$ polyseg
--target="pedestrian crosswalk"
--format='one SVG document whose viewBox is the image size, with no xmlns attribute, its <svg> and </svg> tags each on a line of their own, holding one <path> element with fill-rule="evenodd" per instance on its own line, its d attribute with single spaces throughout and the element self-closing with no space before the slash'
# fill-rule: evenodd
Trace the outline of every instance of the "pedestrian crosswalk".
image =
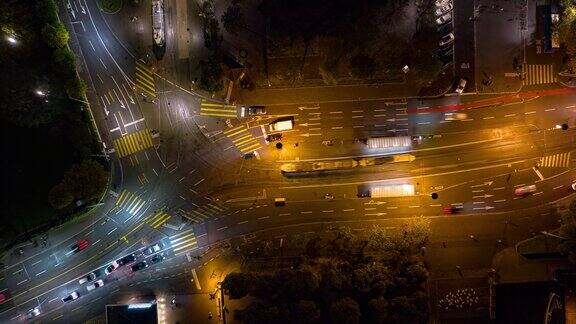
<svg viewBox="0 0 576 324">
<path fill-rule="evenodd" d="M 234 144 L 241 153 L 243 155 L 257 150 L 262 147 L 260 143 L 248 130 L 247 126 L 244 124 L 230 129 L 223 132 L 225 136 L 229 138 Z"/>
<path fill-rule="evenodd" d="M 148 66 L 141 60 L 136 60 L 135 65 L 136 85 L 137 87 L 152 97 L 156 97 L 156 94 L 154 78 L 154 73 L 153 69 Z"/>
<path fill-rule="evenodd" d="M 150 130 L 146 129 L 137 132 L 126 135 L 114 140 L 115 151 L 116 151 L 119 157 L 124 157 L 135 153 L 149 148 L 153 146 L 152 137 Z"/>
<path fill-rule="evenodd" d="M 554 69 L 552 64 L 523 64 L 523 85 L 531 85 L 544 84 L 555 83 L 557 80 Z"/>
<path fill-rule="evenodd" d="M 186 211 L 182 209 L 179 209 L 179 214 L 195 223 L 200 223 L 209 218 L 214 217 L 223 213 L 226 209 L 222 207 L 212 204 L 207 204 L 207 205 L 193 209 L 189 211 Z"/>
<path fill-rule="evenodd" d="M 542 158 L 540 163 L 539 166 L 542 167 L 569 167 L 570 163 L 570 152 L 565 152 L 567 153 L 562 153 L 546 156 Z"/>
<path fill-rule="evenodd" d="M 141 210 L 145 203 L 140 197 L 126 190 L 123 190 L 115 204 L 115 209 L 120 210 L 126 210 L 130 215 L 135 215 Z"/>
<path fill-rule="evenodd" d="M 156 229 L 158 228 L 167 222 L 171 217 L 170 215 L 162 211 L 159 211 L 151 217 L 149 218 L 147 222 L 152 228 Z"/>
<path fill-rule="evenodd" d="M 187 230 L 172 236 L 169 238 L 171 246 L 175 254 L 183 253 L 197 248 L 198 245 L 196 237 L 192 229 Z"/>
<path fill-rule="evenodd" d="M 203 100 L 201 103 L 200 115 L 205 116 L 209 116 L 229 118 L 234 118 L 238 117 L 237 114 L 237 107 L 234 105 L 230 105 L 214 103 L 211 103 Z"/>
</svg>

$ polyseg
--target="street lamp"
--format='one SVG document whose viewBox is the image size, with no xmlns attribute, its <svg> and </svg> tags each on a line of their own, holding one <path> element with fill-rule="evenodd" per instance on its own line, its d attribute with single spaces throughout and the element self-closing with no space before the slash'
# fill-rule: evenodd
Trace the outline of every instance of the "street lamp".
<svg viewBox="0 0 576 324">
<path fill-rule="evenodd" d="M 44 90 L 37 89 L 36 91 L 35 89 L 35 93 L 39 96 L 43 96 L 42 97 L 46 96 L 46 92 L 42 91 Z"/>
<path fill-rule="evenodd" d="M 17 41 L 15 37 L 8 35 L 7 37 L 6 35 L 6 39 L 9 43 L 13 44 L 17 44 Z"/>
</svg>

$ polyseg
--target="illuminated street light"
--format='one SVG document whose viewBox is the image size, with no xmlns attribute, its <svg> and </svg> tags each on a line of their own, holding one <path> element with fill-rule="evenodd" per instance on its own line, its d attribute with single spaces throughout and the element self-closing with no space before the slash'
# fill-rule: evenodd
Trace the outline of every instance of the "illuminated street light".
<svg viewBox="0 0 576 324">
<path fill-rule="evenodd" d="M 17 42 L 16 38 L 12 36 L 6 36 L 7 41 L 12 44 L 16 44 Z"/>
<path fill-rule="evenodd" d="M 39 96 L 42 96 L 43 97 L 47 95 L 43 90 L 37 89 L 36 91 L 35 89 L 35 93 Z"/>
</svg>

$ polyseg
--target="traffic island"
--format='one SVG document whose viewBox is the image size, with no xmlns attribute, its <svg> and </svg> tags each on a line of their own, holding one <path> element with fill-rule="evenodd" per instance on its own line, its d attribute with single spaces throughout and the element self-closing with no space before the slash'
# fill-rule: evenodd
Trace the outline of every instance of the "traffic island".
<svg viewBox="0 0 576 324">
<path fill-rule="evenodd" d="M 99 0 L 99 3 L 100 7 L 105 13 L 112 14 L 119 12 L 122 7 L 122 0 Z"/>
</svg>

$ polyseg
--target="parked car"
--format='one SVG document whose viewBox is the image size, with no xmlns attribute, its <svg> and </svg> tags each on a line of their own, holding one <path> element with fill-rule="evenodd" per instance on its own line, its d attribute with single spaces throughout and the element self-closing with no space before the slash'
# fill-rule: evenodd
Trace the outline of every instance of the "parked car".
<svg viewBox="0 0 576 324">
<path fill-rule="evenodd" d="M 101 280 L 96 281 L 90 285 L 89 285 L 86 287 L 87 291 L 91 291 L 97 288 L 104 286 L 104 284 L 103 280 L 99 279 Z"/>
<path fill-rule="evenodd" d="M 150 257 L 150 262 L 151 264 L 155 264 L 160 262 L 164 260 L 165 258 L 164 254 L 162 253 L 161 253 L 154 255 L 151 259 Z"/>
<path fill-rule="evenodd" d="M 63 302 L 65 303 L 70 302 L 78 298 L 79 298 L 79 293 L 76 291 L 75 291 L 63 298 L 62 299 Z"/>
<path fill-rule="evenodd" d="M 452 12 L 449 12 L 441 16 L 436 19 L 437 24 L 440 25 L 450 22 L 452 19 Z"/>
<path fill-rule="evenodd" d="M 283 136 L 282 133 L 274 133 L 276 134 L 271 134 L 266 136 L 265 140 L 267 143 L 281 140 Z"/>
<path fill-rule="evenodd" d="M 6 299 L 7 299 L 5 294 L 4 293 L 0 293 L 0 304 L 4 303 Z"/>
<path fill-rule="evenodd" d="M 121 265 L 121 264 L 117 262 L 120 260 L 115 260 L 117 261 L 113 261 L 105 270 L 105 274 L 107 275 L 119 268 Z"/>
<path fill-rule="evenodd" d="M 152 255 L 153 254 L 161 250 L 162 248 L 161 242 L 148 246 L 146 249 L 143 250 L 143 254 L 146 256 Z"/>
<path fill-rule="evenodd" d="M 440 16 L 444 15 L 444 14 L 452 11 L 453 7 L 451 1 L 440 6 L 437 6 L 437 8 L 435 12 L 436 14 L 436 16 Z"/>
<path fill-rule="evenodd" d="M 127 264 L 136 260 L 135 254 L 131 254 L 119 259 L 122 261 L 122 265 L 123 265 Z"/>
<path fill-rule="evenodd" d="M 449 33 L 453 31 L 453 27 L 452 24 L 442 24 L 437 27 L 437 30 L 439 34 L 444 35 Z"/>
<path fill-rule="evenodd" d="M 85 249 L 89 246 L 89 241 L 84 239 L 82 240 L 78 240 L 71 248 L 71 252 L 76 253 L 81 251 Z"/>
<path fill-rule="evenodd" d="M 537 191 L 536 185 L 526 185 L 528 186 L 523 186 L 515 189 L 514 194 L 521 197 L 533 193 Z"/>
<path fill-rule="evenodd" d="M 452 112 L 449 112 L 445 113 L 445 120 L 448 121 L 463 120 L 467 119 L 467 114 L 465 113 L 458 113 Z"/>
<path fill-rule="evenodd" d="M 463 78 L 461 79 L 460 79 L 459 83 L 455 91 L 460 94 L 463 93 L 464 90 L 466 86 L 467 82 L 467 80 Z"/>
<path fill-rule="evenodd" d="M 114 271 L 120 267 L 136 260 L 135 254 L 129 254 L 131 255 L 124 256 L 124 257 L 112 262 L 105 270 L 105 274 L 107 275 Z"/>
<path fill-rule="evenodd" d="M 78 282 L 80 283 L 78 284 L 83 284 L 85 283 L 93 280 L 96 279 L 97 276 L 96 275 L 94 272 L 92 272 L 80 278 Z"/>
<path fill-rule="evenodd" d="M 242 155 L 243 158 L 246 159 L 251 159 L 257 157 L 258 157 L 258 152 L 256 151 L 252 151 L 254 152 L 250 152 Z"/>
<path fill-rule="evenodd" d="M 572 182 L 571 186 L 572 190 L 576 191 L 576 180 Z"/>
<path fill-rule="evenodd" d="M 131 270 L 134 272 L 139 271 L 148 267 L 148 265 L 146 261 L 141 261 L 131 266 Z"/>
<path fill-rule="evenodd" d="M 445 46 L 451 44 L 454 40 L 454 34 L 452 33 L 450 33 L 444 36 L 440 39 L 439 46 Z"/>
</svg>

